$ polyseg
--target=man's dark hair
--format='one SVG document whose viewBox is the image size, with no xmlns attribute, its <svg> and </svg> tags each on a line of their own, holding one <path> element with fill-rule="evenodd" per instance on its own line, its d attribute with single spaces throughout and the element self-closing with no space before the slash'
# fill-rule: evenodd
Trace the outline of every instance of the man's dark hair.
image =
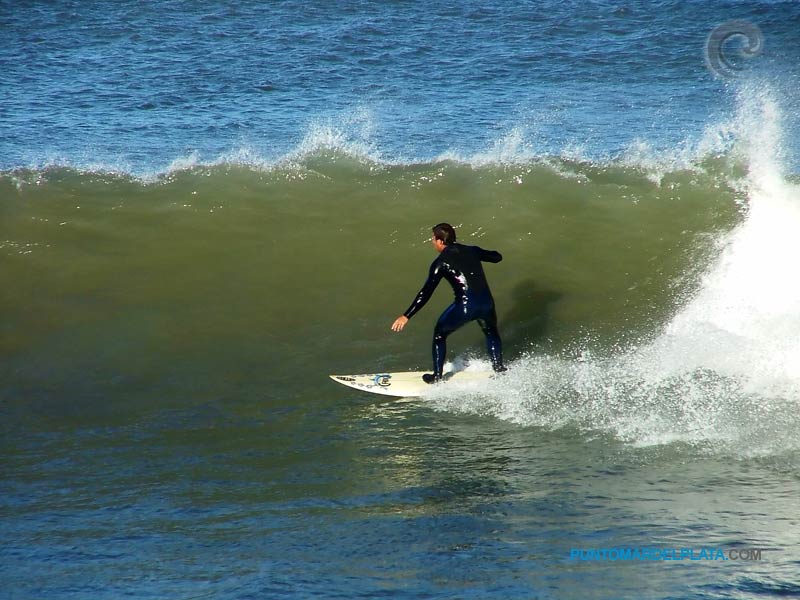
<svg viewBox="0 0 800 600">
<path fill-rule="evenodd" d="M 440 240 L 446 245 L 449 245 L 456 242 L 456 234 L 454 229 L 449 223 L 440 223 L 432 228 L 433 234 L 435 239 Z"/>
</svg>

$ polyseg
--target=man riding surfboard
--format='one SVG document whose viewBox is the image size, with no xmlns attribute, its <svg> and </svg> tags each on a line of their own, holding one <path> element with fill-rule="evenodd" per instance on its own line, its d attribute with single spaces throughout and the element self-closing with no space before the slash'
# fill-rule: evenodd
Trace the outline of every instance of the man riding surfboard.
<svg viewBox="0 0 800 600">
<path fill-rule="evenodd" d="M 432 345 L 433 374 L 423 374 L 423 380 L 427 383 L 441 382 L 446 352 L 446 340 L 449 335 L 470 321 L 477 321 L 486 338 L 487 349 L 495 373 L 505 371 L 502 356 L 502 345 L 498 330 L 494 301 L 481 262 L 499 263 L 503 256 L 498 252 L 456 243 L 456 232 L 449 223 L 441 223 L 432 228 L 432 243 L 439 255 L 431 264 L 427 280 L 407 310 L 395 320 L 391 327 L 394 332 L 401 332 L 408 322 L 429 300 L 442 278 L 446 279 L 451 286 L 455 295 L 454 302 L 443 311 L 435 326 Z"/>
</svg>

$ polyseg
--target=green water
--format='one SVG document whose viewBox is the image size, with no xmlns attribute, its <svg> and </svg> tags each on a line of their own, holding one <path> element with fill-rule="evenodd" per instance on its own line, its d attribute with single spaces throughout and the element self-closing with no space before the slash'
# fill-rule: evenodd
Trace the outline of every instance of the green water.
<svg viewBox="0 0 800 600">
<path fill-rule="evenodd" d="M 3 369 L 20 395 L 56 390 L 78 402 L 85 393 L 108 395 L 107 403 L 126 402 L 136 389 L 165 386 L 180 397 L 186 393 L 185 382 L 206 394 L 238 384 L 268 387 L 273 395 L 296 394 L 328 372 L 427 367 L 431 325 L 451 297 L 445 288 L 402 335 L 392 335 L 387 326 L 404 309 L 424 279 L 433 252 L 428 243 L 430 224 L 447 219 L 459 226 L 459 239 L 504 252 L 504 262 L 489 269 L 508 357 L 532 348 L 563 348 L 578 336 L 591 335 L 603 346 L 653 332 L 674 311 L 714 253 L 714 238 L 741 219 L 736 193 L 712 174 L 672 173 L 655 183 L 638 171 L 573 164 L 558 165 L 568 177 L 544 165 L 476 168 L 446 163 L 403 167 L 355 164 L 331 157 L 268 172 L 229 167 L 197 169 L 147 183 L 111 176 L 60 171 L 5 176 L 2 183 L 2 259 Z M 456 351 L 480 348 L 480 331 L 476 328 L 458 333 L 451 345 Z"/>
</svg>

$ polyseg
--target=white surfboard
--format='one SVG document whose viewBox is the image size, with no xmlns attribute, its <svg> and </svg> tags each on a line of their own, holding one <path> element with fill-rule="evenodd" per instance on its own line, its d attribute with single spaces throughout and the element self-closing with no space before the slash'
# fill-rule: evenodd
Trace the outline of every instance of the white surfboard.
<svg viewBox="0 0 800 600">
<path fill-rule="evenodd" d="M 330 375 L 331 379 L 346 386 L 375 394 L 397 397 L 419 397 L 430 391 L 436 386 L 458 382 L 487 381 L 495 374 L 491 371 L 460 371 L 445 373 L 443 382 L 436 384 L 428 384 L 423 381 L 422 376 L 424 372 L 399 372 L 393 373 L 387 372 L 371 374 L 351 375 Z"/>
</svg>

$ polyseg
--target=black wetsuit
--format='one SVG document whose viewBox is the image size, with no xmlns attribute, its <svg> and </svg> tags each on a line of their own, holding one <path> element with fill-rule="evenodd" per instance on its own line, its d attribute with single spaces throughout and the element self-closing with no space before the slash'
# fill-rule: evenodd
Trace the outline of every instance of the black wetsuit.
<svg viewBox="0 0 800 600">
<path fill-rule="evenodd" d="M 486 337 L 488 351 L 493 367 L 497 371 L 503 370 L 501 339 L 498 332 L 494 301 L 485 276 L 481 262 L 499 263 L 502 259 L 500 252 L 485 250 L 476 246 L 469 246 L 455 243 L 447 245 L 431 265 L 427 280 L 414 300 L 404 314 L 409 319 L 425 305 L 442 278 L 446 279 L 454 290 L 455 300 L 440 316 L 435 327 L 432 347 L 434 370 L 434 377 L 441 378 L 445 360 L 447 336 L 468 322 L 473 320 L 477 321 Z"/>
</svg>

